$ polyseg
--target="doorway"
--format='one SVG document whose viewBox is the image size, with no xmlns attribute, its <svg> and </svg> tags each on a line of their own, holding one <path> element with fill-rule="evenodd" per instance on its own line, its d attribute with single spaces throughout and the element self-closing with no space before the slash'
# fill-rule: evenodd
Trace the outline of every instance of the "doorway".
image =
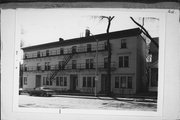
<svg viewBox="0 0 180 120">
<path fill-rule="evenodd" d="M 78 85 L 78 77 L 75 73 L 74 75 L 70 75 L 70 89 L 71 91 L 75 91 Z"/>
<path fill-rule="evenodd" d="M 40 87 L 41 85 L 41 75 L 36 75 L 36 78 L 35 87 Z"/>
</svg>

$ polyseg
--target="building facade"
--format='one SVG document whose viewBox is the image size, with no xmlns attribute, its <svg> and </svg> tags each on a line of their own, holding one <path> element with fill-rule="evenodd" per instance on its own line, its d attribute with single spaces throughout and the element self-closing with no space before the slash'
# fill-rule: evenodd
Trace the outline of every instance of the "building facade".
<svg viewBox="0 0 180 120">
<path fill-rule="evenodd" d="M 24 52 L 23 67 L 23 89 L 32 89 L 36 87 L 45 86 L 53 89 L 58 91 L 73 92 L 92 93 L 96 90 L 97 93 L 104 93 L 107 89 L 108 84 L 107 79 L 108 50 L 107 47 L 107 34 L 101 34 L 90 36 L 90 31 L 87 32 L 85 37 L 76 38 L 67 40 L 59 39 L 59 41 L 55 42 L 22 48 Z M 147 87 L 147 80 L 145 76 L 146 58 L 146 43 L 141 34 L 141 30 L 137 28 L 120 31 L 112 32 L 109 34 L 111 47 L 112 56 L 111 61 L 111 91 L 115 94 L 135 94 L 139 92 L 143 92 Z"/>
</svg>

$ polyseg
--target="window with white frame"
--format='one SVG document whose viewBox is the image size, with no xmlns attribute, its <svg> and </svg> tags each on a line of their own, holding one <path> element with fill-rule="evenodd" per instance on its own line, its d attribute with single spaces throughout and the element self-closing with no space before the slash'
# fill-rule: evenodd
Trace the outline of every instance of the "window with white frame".
<svg viewBox="0 0 180 120">
<path fill-rule="evenodd" d="M 27 77 L 24 77 L 24 85 L 27 85 Z"/>
<path fill-rule="evenodd" d="M 123 75 L 125 76 L 116 76 L 115 79 L 115 88 L 120 88 L 124 89 L 122 88 L 127 89 L 132 89 L 133 84 L 132 86 L 132 80 L 133 80 L 132 76 L 127 76 Z"/>
<path fill-rule="evenodd" d="M 129 67 L 129 56 L 120 56 L 119 59 L 119 66 L 120 68 L 124 68 Z"/>
<path fill-rule="evenodd" d="M 82 87 L 95 87 L 95 77 L 93 76 L 86 76 L 88 77 L 83 77 L 83 82 Z"/>
</svg>

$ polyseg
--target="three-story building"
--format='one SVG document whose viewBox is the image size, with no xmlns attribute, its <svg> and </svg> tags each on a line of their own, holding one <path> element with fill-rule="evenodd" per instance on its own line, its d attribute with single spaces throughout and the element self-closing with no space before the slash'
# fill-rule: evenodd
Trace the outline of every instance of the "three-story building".
<svg viewBox="0 0 180 120">
<path fill-rule="evenodd" d="M 104 93 L 107 89 L 108 84 L 107 79 L 108 58 L 107 39 L 107 33 L 90 36 L 90 31 L 86 30 L 86 36 L 67 40 L 63 40 L 61 37 L 58 42 L 54 42 L 21 48 L 24 52 L 23 69 L 23 88 L 30 89 L 41 86 L 46 86 L 53 89 L 60 91 L 73 91 L 71 92 L 79 91 L 85 93 L 94 93 L 95 87 L 97 93 Z M 111 92 L 118 94 L 134 94 L 143 91 L 147 88 L 147 81 L 145 76 L 146 58 L 146 43 L 141 34 L 141 30 L 137 28 L 120 31 L 110 32 L 109 34 L 112 53 L 111 64 Z"/>
</svg>

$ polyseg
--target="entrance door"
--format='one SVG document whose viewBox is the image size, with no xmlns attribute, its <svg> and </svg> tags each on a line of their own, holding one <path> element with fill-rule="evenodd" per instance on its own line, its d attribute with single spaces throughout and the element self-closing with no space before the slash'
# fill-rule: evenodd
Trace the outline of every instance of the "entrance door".
<svg viewBox="0 0 180 120">
<path fill-rule="evenodd" d="M 78 86 L 78 76 L 76 75 L 70 75 L 70 89 L 71 91 L 75 91 L 77 86 Z"/>
<path fill-rule="evenodd" d="M 108 76 L 106 74 L 102 74 L 101 77 L 101 91 L 104 93 L 106 93 L 108 89 Z"/>
<path fill-rule="evenodd" d="M 41 75 L 36 75 L 36 78 L 35 87 L 40 87 L 41 85 Z"/>
</svg>

